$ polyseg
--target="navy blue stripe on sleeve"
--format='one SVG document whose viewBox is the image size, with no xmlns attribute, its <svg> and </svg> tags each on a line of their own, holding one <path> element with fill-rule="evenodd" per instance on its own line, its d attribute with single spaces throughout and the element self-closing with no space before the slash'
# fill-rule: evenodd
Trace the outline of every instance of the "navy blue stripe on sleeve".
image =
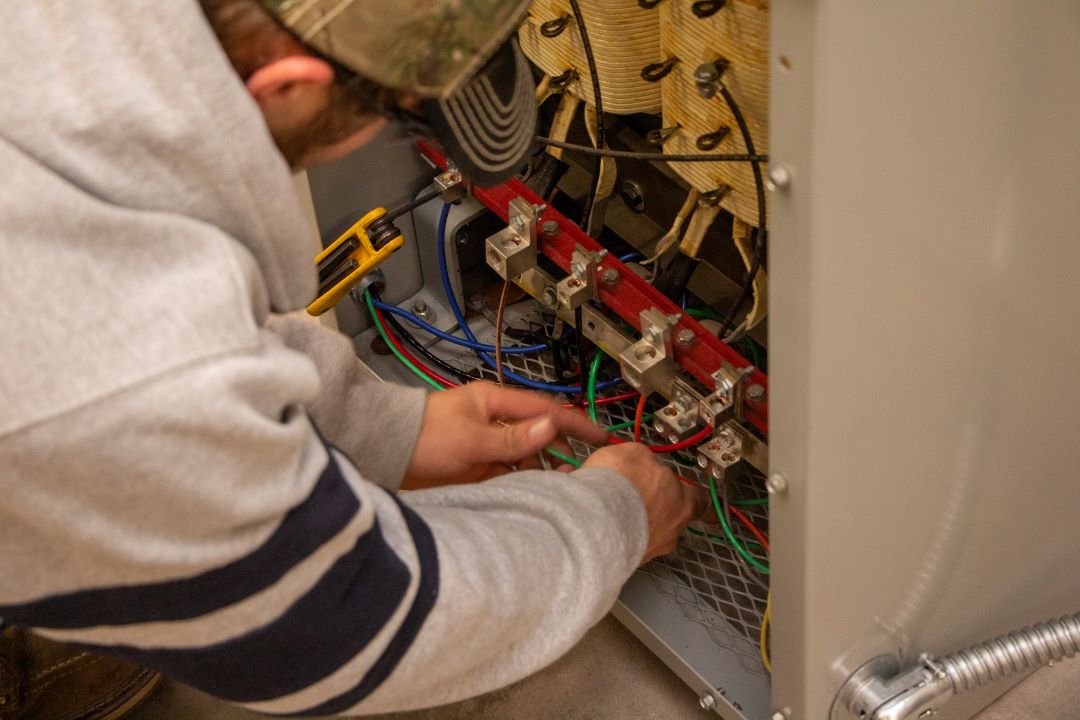
<svg viewBox="0 0 1080 720">
<path fill-rule="evenodd" d="M 394 670 L 415 639 L 435 604 L 438 595 L 440 581 L 438 555 L 434 537 L 427 523 L 413 510 L 393 496 L 398 504 L 413 538 L 420 565 L 420 578 L 418 590 L 409 612 L 391 643 L 357 686 L 347 692 L 303 713 L 305 715 L 324 715 L 341 713 L 360 702 L 378 687 Z"/>
<path fill-rule="evenodd" d="M 156 670 L 210 694 L 234 702 L 261 702 L 297 692 L 328 676 L 354 657 L 378 634 L 404 600 L 412 577 L 408 568 L 385 541 L 378 522 L 358 540 L 354 548 L 339 559 L 310 590 L 270 624 L 236 638 L 218 644 L 197 648 L 139 648 L 128 646 L 86 646 L 87 649 L 115 655 Z"/>
<path fill-rule="evenodd" d="M 263 544 L 251 553 L 226 565 L 193 577 L 147 584 L 89 589 L 15 605 L 0 605 L 0 615 L 15 625 L 54 629 L 69 629 L 108 625 L 126 625 L 156 621 L 172 621 L 194 618 L 231 605 L 270 586 L 292 568 L 342 531 L 360 509 L 360 502 L 346 481 L 327 446 L 327 464 L 309 496 L 286 514 L 278 528 Z"/>
</svg>

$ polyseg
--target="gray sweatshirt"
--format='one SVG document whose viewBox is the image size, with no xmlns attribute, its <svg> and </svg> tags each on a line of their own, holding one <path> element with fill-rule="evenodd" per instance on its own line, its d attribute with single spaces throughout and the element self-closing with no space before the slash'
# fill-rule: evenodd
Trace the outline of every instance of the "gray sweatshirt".
<svg viewBox="0 0 1080 720">
<path fill-rule="evenodd" d="M 228 700 L 273 713 L 348 714 L 402 710 L 457 700 L 515 681 L 555 660 L 603 615 L 644 552 L 647 530 L 643 505 L 632 486 L 612 471 L 526 472 L 471 486 L 396 494 L 422 420 L 425 395 L 420 390 L 363 381 L 347 339 L 317 326 L 272 317 L 305 305 L 314 294 L 313 248 L 284 163 L 194 0 L 37 0 L 0 3 L 0 345 L 0 617 L 53 638 L 129 658 Z"/>
</svg>

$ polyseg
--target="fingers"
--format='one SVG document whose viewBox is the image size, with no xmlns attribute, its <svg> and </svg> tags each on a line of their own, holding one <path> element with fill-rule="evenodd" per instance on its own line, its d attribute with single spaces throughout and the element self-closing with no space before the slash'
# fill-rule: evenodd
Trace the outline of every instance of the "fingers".
<svg viewBox="0 0 1080 720">
<path fill-rule="evenodd" d="M 714 515 L 708 492 L 706 489 L 700 486 L 696 486 L 692 488 L 687 487 L 687 491 L 691 493 L 691 501 L 693 509 L 692 514 L 691 521 L 705 519 L 710 514 Z"/>
<path fill-rule="evenodd" d="M 601 444 L 607 442 L 608 434 L 594 423 L 585 415 L 575 410 L 561 408 L 550 400 L 529 392 L 498 387 L 487 383 L 470 385 L 479 396 L 489 417 L 510 420 L 525 420 L 541 416 L 550 417 L 557 432 L 576 437 L 593 444 Z"/>
<path fill-rule="evenodd" d="M 538 452 L 555 440 L 558 434 L 552 421 L 548 416 L 537 419 L 519 422 L 502 426 L 489 426 L 479 431 L 480 435 L 477 439 L 473 461 L 514 463 Z"/>
</svg>

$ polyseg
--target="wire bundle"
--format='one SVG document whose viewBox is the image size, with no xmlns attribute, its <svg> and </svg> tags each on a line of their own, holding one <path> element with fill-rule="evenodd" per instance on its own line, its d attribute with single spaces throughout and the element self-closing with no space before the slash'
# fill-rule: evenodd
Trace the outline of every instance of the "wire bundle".
<svg viewBox="0 0 1080 720">
<path fill-rule="evenodd" d="M 598 397 L 598 390 L 617 384 L 619 377 L 602 383 L 598 380 L 605 355 L 597 348 L 586 369 L 583 335 L 578 327 L 580 383 L 576 386 L 559 385 L 532 380 L 502 367 L 502 355 L 532 353 L 549 350 L 548 344 L 502 347 L 502 324 L 508 283 L 503 287 L 497 321 L 495 346 L 481 343 L 469 327 L 453 293 L 447 266 L 445 234 L 450 205 L 446 204 L 440 214 L 438 232 L 438 252 L 440 274 L 451 310 L 466 338 L 462 339 L 438 329 L 411 313 L 381 301 L 369 289 L 363 297 L 377 332 L 397 359 L 411 372 L 436 391 L 458 386 L 455 381 L 432 369 L 402 344 L 401 338 L 427 360 L 461 379 L 479 379 L 465 371 L 455 368 L 431 353 L 397 322 L 396 317 L 401 317 L 442 340 L 472 350 L 483 362 L 494 367 L 501 381 L 504 376 L 525 386 L 557 393 L 579 394 L 591 419 L 598 421 L 598 405 L 637 399 L 633 420 L 608 426 L 608 432 L 632 430 L 634 442 L 640 442 L 644 424 L 650 416 L 645 413 L 647 396 L 631 392 L 604 398 Z M 769 552 L 768 539 L 740 508 L 766 504 L 766 499 L 728 501 L 728 482 L 720 493 L 713 478 L 708 479 L 709 494 L 724 534 L 722 538 L 691 527 L 690 532 L 730 546 L 750 570 L 750 578 L 767 590 L 768 586 L 753 573 L 769 575 L 769 568 L 748 550 L 746 541 L 740 539 L 733 530 L 732 517 L 749 530 L 757 546 Z M 698 433 L 682 441 L 665 445 L 647 445 L 655 453 L 675 453 L 692 448 L 708 439 L 714 430 L 706 426 Z M 764 668 L 771 672 L 771 664 L 767 648 L 767 636 L 771 613 L 771 593 L 767 601 L 760 632 L 760 646 Z M 572 467 L 581 467 L 580 461 L 549 446 L 545 452 Z M 693 310 L 692 315 L 714 319 L 719 317 L 709 311 Z M 613 436 L 611 443 L 627 442 Z M 683 482 L 692 482 L 680 477 Z"/>
</svg>

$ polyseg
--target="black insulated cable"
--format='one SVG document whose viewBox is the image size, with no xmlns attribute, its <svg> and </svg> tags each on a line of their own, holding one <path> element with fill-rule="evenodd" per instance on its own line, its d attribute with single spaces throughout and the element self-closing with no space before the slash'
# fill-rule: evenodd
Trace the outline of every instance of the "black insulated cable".
<svg viewBox="0 0 1080 720">
<path fill-rule="evenodd" d="M 730 328 L 740 308 L 752 294 L 754 281 L 765 256 L 767 239 L 765 187 L 759 160 L 753 159 L 751 164 L 754 177 L 758 209 L 758 227 L 755 235 L 756 241 L 754 256 L 741 288 L 739 295 L 727 314 L 721 326 L 719 337 L 723 338 Z M 719 90 L 730 109 L 740 130 L 747 152 L 751 156 L 757 157 L 749 127 L 734 98 L 722 81 L 719 85 Z"/>
<path fill-rule="evenodd" d="M 606 142 L 602 93 L 595 58 L 582 12 L 578 0 L 569 0 L 579 33 L 589 69 L 597 117 L 596 147 L 602 149 Z M 594 169 L 593 183 L 583 209 L 583 217 L 579 227 L 586 230 L 599 187 L 602 157 L 598 156 Z"/>
<path fill-rule="evenodd" d="M 538 137 L 537 142 L 543 145 L 577 152 L 588 155 L 657 162 L 765 162 L 769 159 L 767 155 L 751 154 L 710 154 L 704 153 L 678 154 L 653 153 L 617 150 L 608 148 L 598 148 L 559 141 L 544 137 Z"/>
</svg>

